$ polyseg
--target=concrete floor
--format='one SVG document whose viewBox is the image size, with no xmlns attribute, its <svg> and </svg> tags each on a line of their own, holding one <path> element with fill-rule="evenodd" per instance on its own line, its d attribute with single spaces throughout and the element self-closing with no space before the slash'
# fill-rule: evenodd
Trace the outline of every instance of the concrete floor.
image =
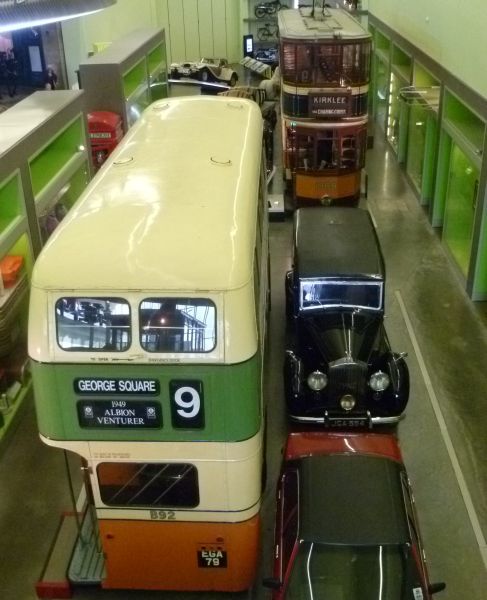
<svg viewBox="0 0 487 600">
<path fill-rule="evenodd" d="M 379 131 L 374 146 L 367 156 L 368 199 L 362 203 L 370 210 L 376 223 L 387 266 L 387 328 L 393 349 L 407 352 L 412 385 L 406 419 L 399 424 L 398 432 L 406 466 L 413 486 L 432 581 L 446 580 L 448 589 L 435 597 L 442 600 L 487 600 L 487 444 L 487 414 L 484 387 L 487 370 L 487 313 L 485 305 L 473 305 L 465 294 L 456 270 L 448 259 L 438 235 L 431 228 L 391 151 L 382 141 Z M 63 510 L 71 510 L 63 453 L 44 446 L 38 441 L 33 404 L 28 401 L 14 436 L 0 454 L 0 600 L 34 600 L 34 586 L 47 555 Z M 270 574 L 275 486 L 286 429 L 281 372 L 284 343 L 284 274 L 290 263 L 292 223 L 288 221 L 271 224 L 272 309 L 270 315 L 270 335 L 266 360 L 266 390 L 269 420 L 268 460 L 269 474 L 263 505 L 263 556 L 258 581 L 250 593 L 230 595 L 236 599 L 270 597 L 260 584 L 261 577 Z M 230 598 L 224 594 L 192 594 L 110 591 L 87 587 L 74 589 L 74 599 L 149 600 Z M 271 190 L 278 193 L 281 185 L 279 168 Z M 71 462 L 73 472 L 78 470 L 78 462 Z"/>
</svg>

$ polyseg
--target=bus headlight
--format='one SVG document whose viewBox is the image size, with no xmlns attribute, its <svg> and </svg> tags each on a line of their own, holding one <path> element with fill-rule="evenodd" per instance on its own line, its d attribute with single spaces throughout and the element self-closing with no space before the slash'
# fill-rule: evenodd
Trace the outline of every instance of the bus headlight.
<svg viewBox="0 0 487 600">
<path fill-rule="evenodd" d="M 351 411 L 354 407 L 356 403 L 356 401 L 354 397 L 350 394 L 345 394 L 340 400 L 340 404 L 341 408 L 345 411 Z"/>
<path fill-rule="evenodd" d="M 307 383 L 311 390 L 316 391 L 320 391 L 327 386 L 327 376 L 320 371 L 316 370 L 309 375 L 307 379 Z"/>
<path fill-rule="evenodd" d="M 385 373 L 379 370 L 370 377 L 369 384 L 372 389 L 376 392 L 380 392 L 385 390 L 389 385 L 390 381 L 389 376 Z"/>
</svg>

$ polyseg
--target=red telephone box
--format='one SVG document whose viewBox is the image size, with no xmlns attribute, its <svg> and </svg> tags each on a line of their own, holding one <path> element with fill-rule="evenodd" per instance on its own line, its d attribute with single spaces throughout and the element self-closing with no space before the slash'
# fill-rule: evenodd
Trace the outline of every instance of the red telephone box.
<svg viewBox="0 0 487 600">
<path fill-rule="evenodd" d="M 107 111 L 95 111 L 88 114 L 88 126 L 91 148 L 93 165 L 96 173 L 109 155 L 112 152 L 123 136 L 122 122 L 121 118 L 118 114 Z"/>
</svg>

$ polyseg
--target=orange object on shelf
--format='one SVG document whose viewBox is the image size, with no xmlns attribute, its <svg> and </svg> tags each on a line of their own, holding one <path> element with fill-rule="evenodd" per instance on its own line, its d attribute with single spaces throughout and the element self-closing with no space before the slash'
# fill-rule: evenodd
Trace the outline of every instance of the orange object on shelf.
<svg viewBox="0 0 487 600">
<path fill-rule="evenodd" d="M 23 264 L 23 256 L 19 255 L 8 255 L 0 260 L 0 271 L 3 281 L 4 287 L 12 287 L 15 283 L 18 277 L 20 271 Z"/>
</svg>

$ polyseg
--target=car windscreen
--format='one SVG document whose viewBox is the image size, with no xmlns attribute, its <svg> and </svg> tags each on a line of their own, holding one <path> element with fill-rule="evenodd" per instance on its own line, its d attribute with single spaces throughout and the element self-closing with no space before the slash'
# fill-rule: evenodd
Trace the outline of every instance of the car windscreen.
<svg viewBox="0 0 487 600">
<path fill-rule="evenodd" d="M 405 547 L 397 545 L 375 546 L 335 546 L 301 541 L 289 578 L 286 593 L 286 600 L 333 600 L 337 599 L 356 600 L 377 600 L 378 598 L 400 600 L 423 597 L 419 592 L 423 592 L 417 578 L 410 571 L 411 563 L 407 560 Z"/>
<path fill-rule="evenodd" d="M 300 283 L 300 310 L 311 310 L 323 307 L 334 306 L 354 307 L 380 310 L 382 306 L 383 284 L 381 281 L 360 281 L 338 280 L 302 280 Z"/>
</svg>

